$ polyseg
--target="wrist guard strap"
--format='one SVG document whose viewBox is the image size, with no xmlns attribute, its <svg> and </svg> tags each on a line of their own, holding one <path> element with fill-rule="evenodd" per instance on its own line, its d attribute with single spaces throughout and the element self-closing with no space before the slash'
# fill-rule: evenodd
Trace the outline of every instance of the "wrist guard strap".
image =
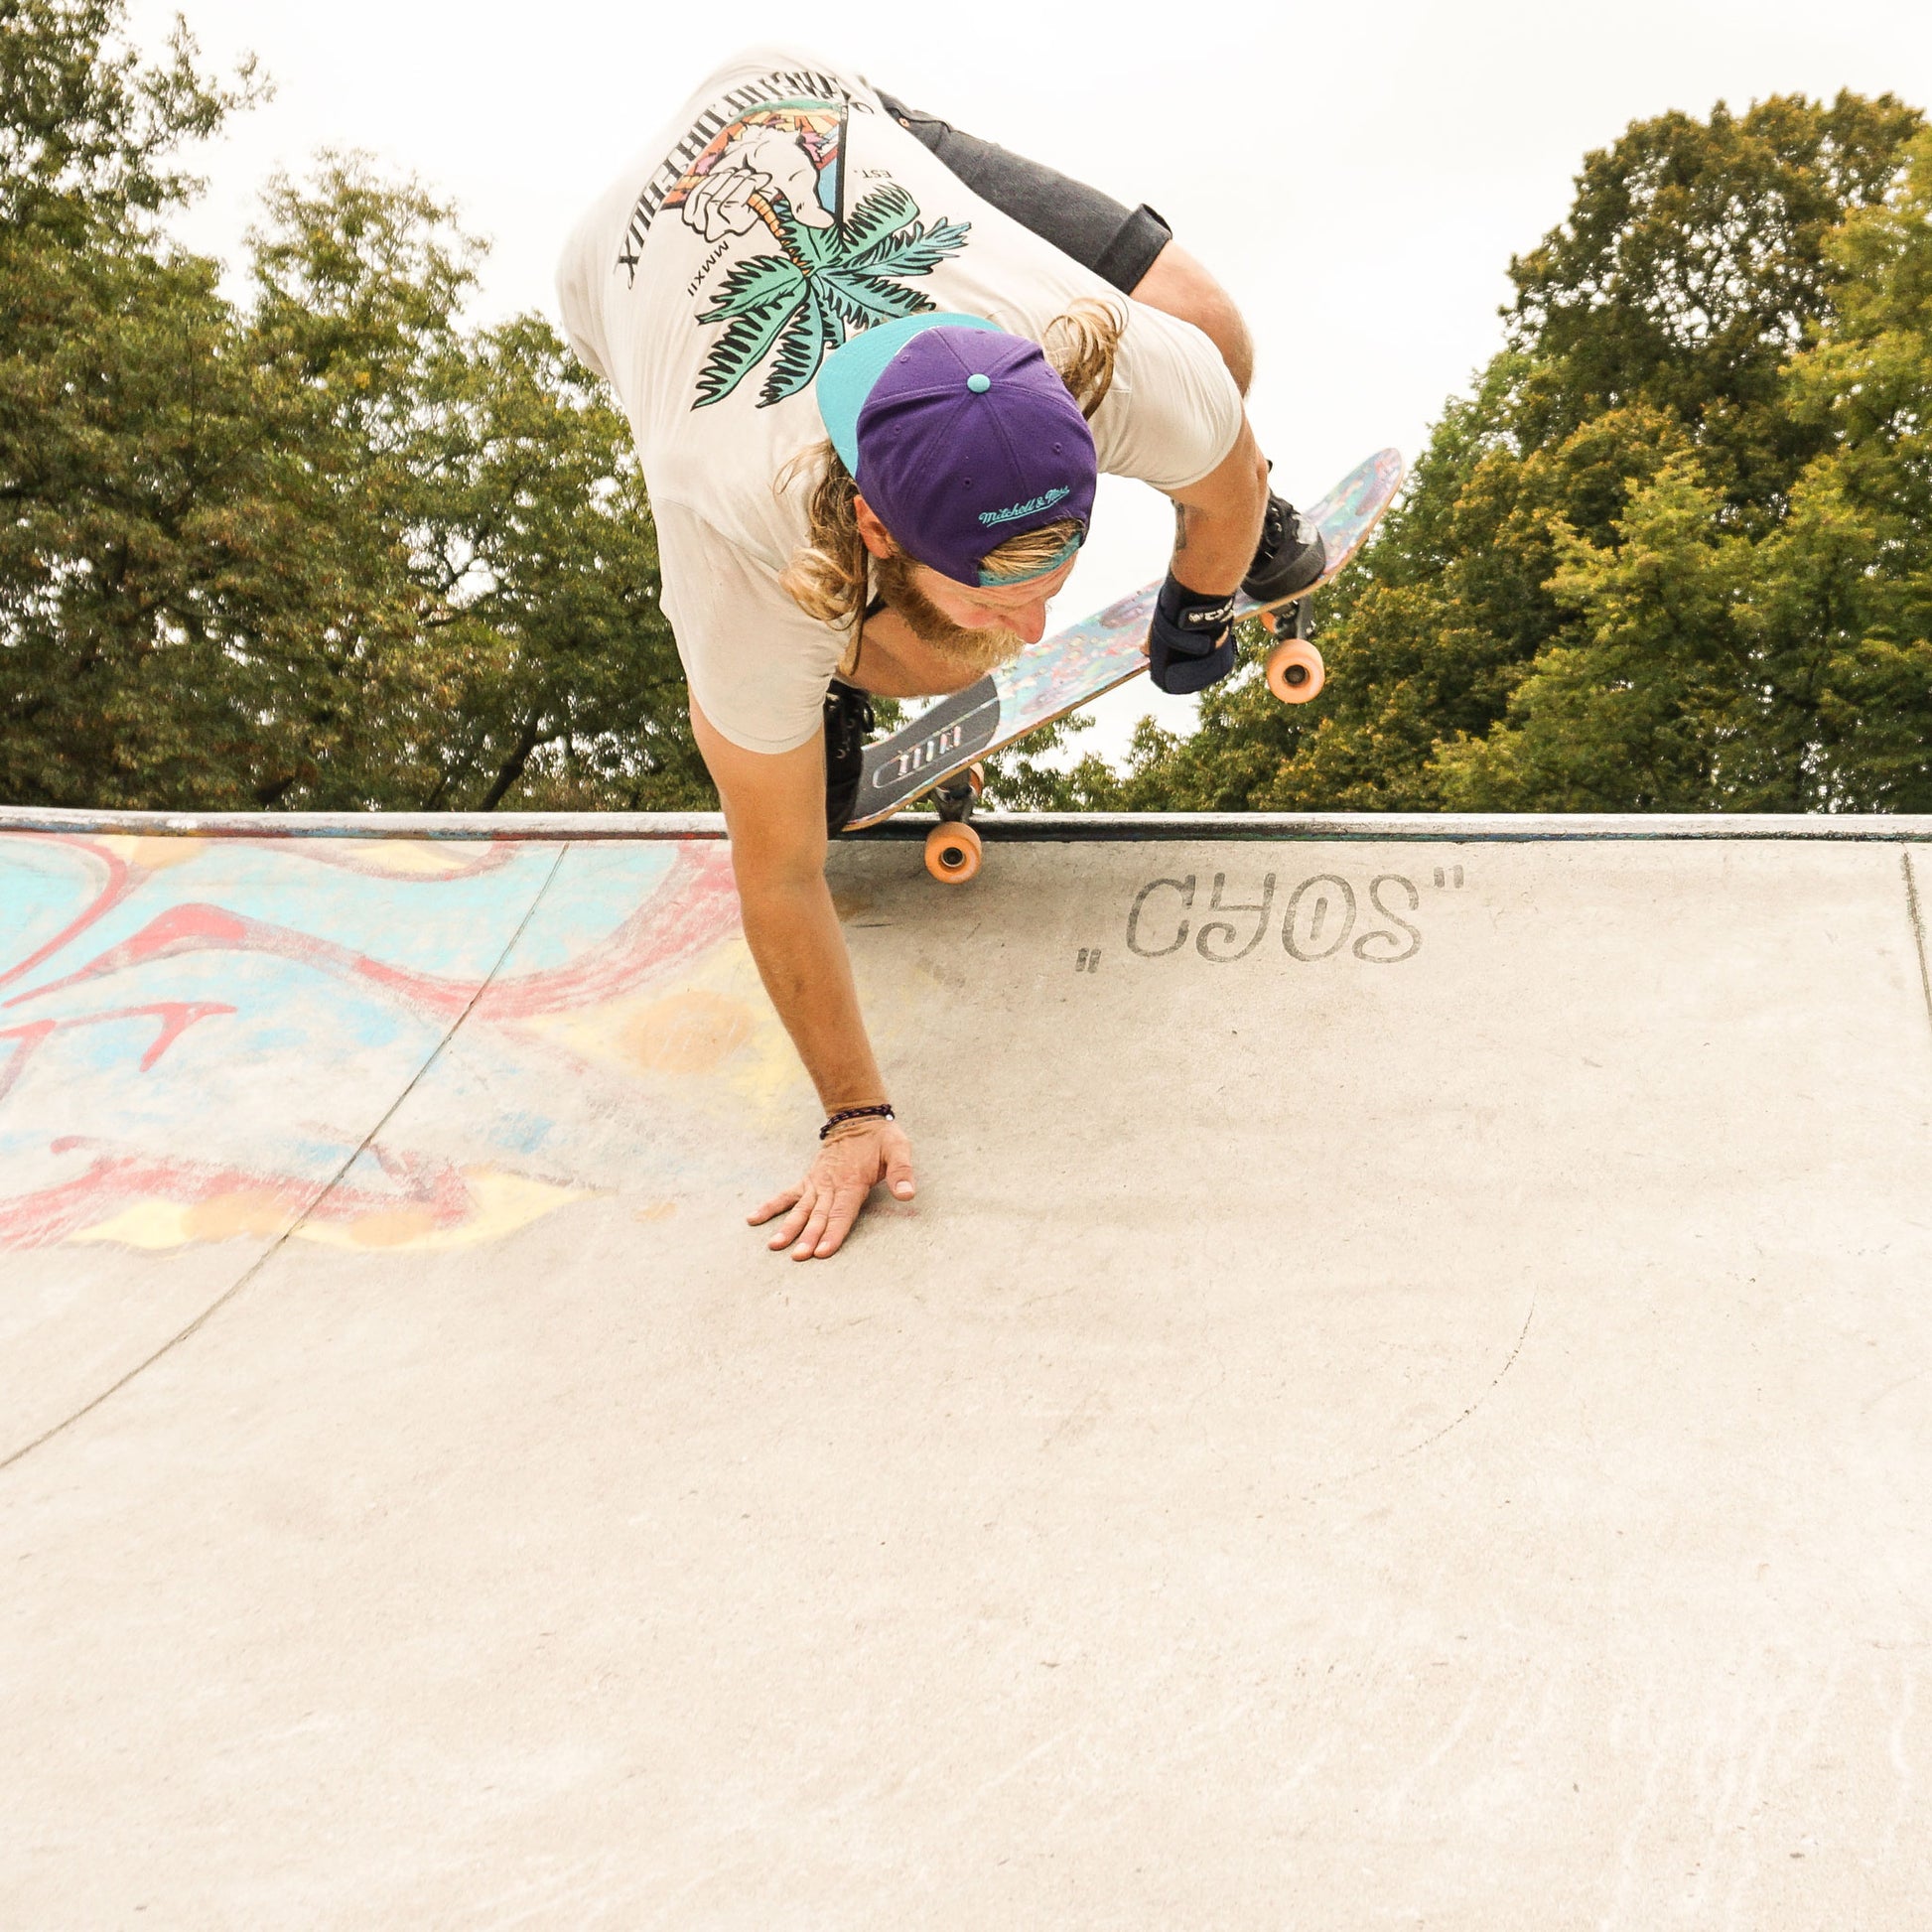
<svg viewBox="0 0 1932 1932">
<path fill-rule="evenodd" d="M 1211 647 L 1220 633 L 1233 620 L 1235 598 L 1233 593 L 1214 595 L 1194 592 L 1181 585 L 1171 569 L 1163 585 L 1158 601 L 1159 614 L 1190 640 L 1198 639 L 1203 650 Z"/>
</svg>

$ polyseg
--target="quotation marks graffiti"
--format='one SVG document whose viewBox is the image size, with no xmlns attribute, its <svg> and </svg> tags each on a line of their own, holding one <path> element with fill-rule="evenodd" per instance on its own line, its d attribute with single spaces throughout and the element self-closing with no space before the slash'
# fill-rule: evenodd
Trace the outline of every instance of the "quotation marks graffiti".
<svg viewBox="0 0 1932 1932">
<path fill-rule="evenodd" d="M 1096 974 L 1101 956 L 1101 949 L 1097 947 L 1081 947 L 1077 956 L 1075 967 L 1076 973 Z"/>
<path fill-rule="evenodd" d="M 1188 947 L 1210 963 L 1227 964 L 1249 957 L 1274 932 L 1288 958 L 1309 964 L 1346 953 L 1368 964 L 1397 964 L 1417 955 L 1424 935 L 1409 915 L 1419 912 L 1422 894 L 1411 880 L 1395 874 L 1372 878 L 1363 894 L 1340 874 L 1320 873 L 1303 880 L 1283 897 L 1278 892 L 1278 875 L 1264 875 L 1256 897 L 1237 900 L 1226 897 L 1227 874 L 1214 873 L 1205 905 L 1197 905 L 1198 875 L 1151 880 L 1139 890 L 1128 915 L 1125 941 L 1131 953 L 1150 959 L 1175 956 Z M 1461 887 L 1461 868 L 1452 868 L 1453 887 Z M 1444 873 L 1437 871 L 1436 884 L 1444 885 Z"/>
</svg>

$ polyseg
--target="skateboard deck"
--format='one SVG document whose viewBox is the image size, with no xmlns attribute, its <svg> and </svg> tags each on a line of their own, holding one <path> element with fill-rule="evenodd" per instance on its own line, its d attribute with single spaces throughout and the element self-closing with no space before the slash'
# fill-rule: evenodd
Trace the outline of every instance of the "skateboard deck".
<svg viewBox="0 0 1932 1932">
<path fill-rule="evenodd" d="M 1042 640 L 966 689 L 943 699 L 865 752 L 860 788 L 848 832 L 879 823 L 983 759 L 1147 670 L 1146 636 L 1163 580 L 1158 581 Z M 1301 602 L 1337 576 L 1365 542 L 1403 483 L 1406 467 L 1398 451 L 1383 450 L 1360 465 L 1305 513 L 1320 527 L 1330 561 L 1320 581 L 1276 606 L 1260 606 L 1242 596 L 1236 604 L 1237 619 Z"/>
</svg>

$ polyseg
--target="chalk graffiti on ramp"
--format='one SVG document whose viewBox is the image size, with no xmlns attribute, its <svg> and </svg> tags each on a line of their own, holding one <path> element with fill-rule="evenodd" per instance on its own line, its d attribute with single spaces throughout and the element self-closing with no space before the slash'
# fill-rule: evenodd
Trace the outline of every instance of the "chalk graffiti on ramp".
<svg viewBox="0 0 1932 1932">
<path fill-rule="evenodd" d="M 621 1187 L 670 1207 L 700 1162 L 718 1179 L 717 1140 L 691 1131 L 710 1100 L 775 1102 L 797 1078 L 743 948 L 727 851 L 710 841 L 556 845 L 553 841 L 440 842 L 341 838 L 223 839 L 18 834 L 0 837 L 0 1249 L 108 1241 L 148 1249 L 291 1231 L 302 1240 L 361 1248 L 437 1248 L 495 1238 L 577 1201 Z"/>
</svg>

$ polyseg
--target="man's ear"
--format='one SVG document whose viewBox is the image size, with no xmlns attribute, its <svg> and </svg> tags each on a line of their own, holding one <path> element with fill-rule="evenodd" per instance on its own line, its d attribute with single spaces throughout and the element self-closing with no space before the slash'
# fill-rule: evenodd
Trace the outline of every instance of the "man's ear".
<svg viewBox="0 0 1932 1932">
<path fill-rule="evenodd" d="M 858 530 L 870 554 L 876 559 L 885 560 L 897 554 L 897 547 L 882 522 L 861 494 L 855 493 L 854 504 Z"/>
</svg>

